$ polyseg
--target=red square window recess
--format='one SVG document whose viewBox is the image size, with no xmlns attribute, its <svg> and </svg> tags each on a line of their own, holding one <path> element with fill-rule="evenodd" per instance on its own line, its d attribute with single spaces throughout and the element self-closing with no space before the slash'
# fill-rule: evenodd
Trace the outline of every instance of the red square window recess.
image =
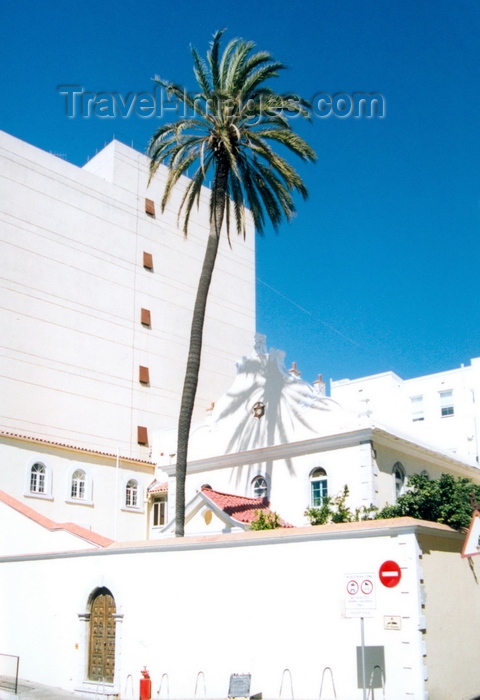
<svg viewBox="0 0 480 700">
<path fill-rule="evenodd" d="M 144 445 L 148 445 L 148 431 L 146 427 L 142 426 L 137 426 L 137 440 L 138 444 Z"/>
<path fill-rule="evenodd" d="M 145 326 L 151 326 L 151 315 L 150 310 L 143 308 L 141 310 L 141 324 Z"/>
<path fill-rule="evenodd" d="M 145 212 L 149 215 L 155 217 L 155 204 L 153 200 L 145 198 Z"/>
<path fill-rule="evenodd" d="M 149 384 L 149 368 L 144 366 L 139 366 L 139 382 L 143 384 Z"/>
<path fill-rule="evenodd" d="M 152 254 L 147 252 L 143 252 L 143 267 L 149 270 L 153 270 L 153 258 Z"/>
</svg>

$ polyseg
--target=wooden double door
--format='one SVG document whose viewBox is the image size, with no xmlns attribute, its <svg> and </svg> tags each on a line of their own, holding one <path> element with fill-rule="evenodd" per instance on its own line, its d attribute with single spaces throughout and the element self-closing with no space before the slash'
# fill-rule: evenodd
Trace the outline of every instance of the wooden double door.
<svg viewBox="0 0 480 700">
<path fill-rule="evenodd" d="M 109 590 L 103 587 L 97 591 L 91 605 L 89 652 L 89 659 L 88 676 L 89 680 L 110 683 L 114 682 L 115 658 L 115 617 L 116 610 L 115 601 Z"/>
</svg>

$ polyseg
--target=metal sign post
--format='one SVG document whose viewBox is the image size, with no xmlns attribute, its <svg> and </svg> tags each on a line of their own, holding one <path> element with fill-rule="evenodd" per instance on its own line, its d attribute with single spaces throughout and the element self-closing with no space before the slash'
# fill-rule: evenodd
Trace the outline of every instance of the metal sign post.
<svg viewBox="0 0 480 700">
<path fill-rule="evenodd" d="M 347 618 L 359 617 L 361 624 L 361 660 L 362 674 L 363 700 L 367 700 L 367 686 L 366 671 L 365 648 L 365 640 L 364 621 L 365 617 L 373 617 L 376 609 L 375 591 L 374 582 L 375 578 L 373 573 L 346 574 L 346 599 L 345 612 Z"/>
<path fill-rule="evenodd" d="M 365 618 L 361 617 L 361 647 L 362 669 L 363 696 L 363 700 L 367 700 L 366 689 L 366 673 L 365 652 L 365 648 L 364 625 L 364 619 Z"/>
</svg>

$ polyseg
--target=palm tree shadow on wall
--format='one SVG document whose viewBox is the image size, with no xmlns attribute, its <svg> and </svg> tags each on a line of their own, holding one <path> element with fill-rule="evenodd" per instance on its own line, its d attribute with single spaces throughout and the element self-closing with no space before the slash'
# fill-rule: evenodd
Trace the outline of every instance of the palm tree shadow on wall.
<svg viewBox="0 0 480 700">
<path fill-rule="evenodd" d="M 267 354 L 266 349 L 257 341 L 257 353 L 237 364 L 237 377 L 232 388 L 223 398 L 216 417 L 216 421 L 228 419 L 235 426 L 226 447 L 225 453 L 242 452 L 255 449 L 294 442 L 296 431 L 301 429 L 302 435 L 310 431 L 313 438 L 317 432 L 314 425 L 318 422 L 319 412 L 331 413 L 333 401 L 321 395 L 308 383 L 286 370 L 284 363 L 285 352 L 273 349 Z M 291 459 L 287 457 L 285 462 L 291 475 L 295 473 Z M 268 460 L 266 471 L 271 477 L 272 461 Z M 237 482 L 241 477 L 239 469 L 237 473 Z"/>
</svg>

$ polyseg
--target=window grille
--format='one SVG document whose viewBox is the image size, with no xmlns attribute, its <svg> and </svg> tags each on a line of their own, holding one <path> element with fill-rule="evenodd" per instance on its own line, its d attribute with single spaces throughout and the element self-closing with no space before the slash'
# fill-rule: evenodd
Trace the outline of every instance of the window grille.
<svg viewBox="0 0 480 700">
<path fill-rule="evenodd" d="M 30 488 L 31 493 L 45 493 L 45 487 L 46 469 L 44 465 L 40 463 L 36 463 L 31 467 Z"/>
<path fill-rule="evenodd" d="M 317 468 L 310 474 L 311 492 L 311 507 L 321 507 L 328 494 L 328 483 L 326 471 L 322 468 Z"/>
<path fill-rule="evenodd" d="M 132 479 L 128 481 L 126 486 L 125 501 L 126 506 L 131 507 L 137 507 L 138 503 L 138 482 Z"/>
</svg>

